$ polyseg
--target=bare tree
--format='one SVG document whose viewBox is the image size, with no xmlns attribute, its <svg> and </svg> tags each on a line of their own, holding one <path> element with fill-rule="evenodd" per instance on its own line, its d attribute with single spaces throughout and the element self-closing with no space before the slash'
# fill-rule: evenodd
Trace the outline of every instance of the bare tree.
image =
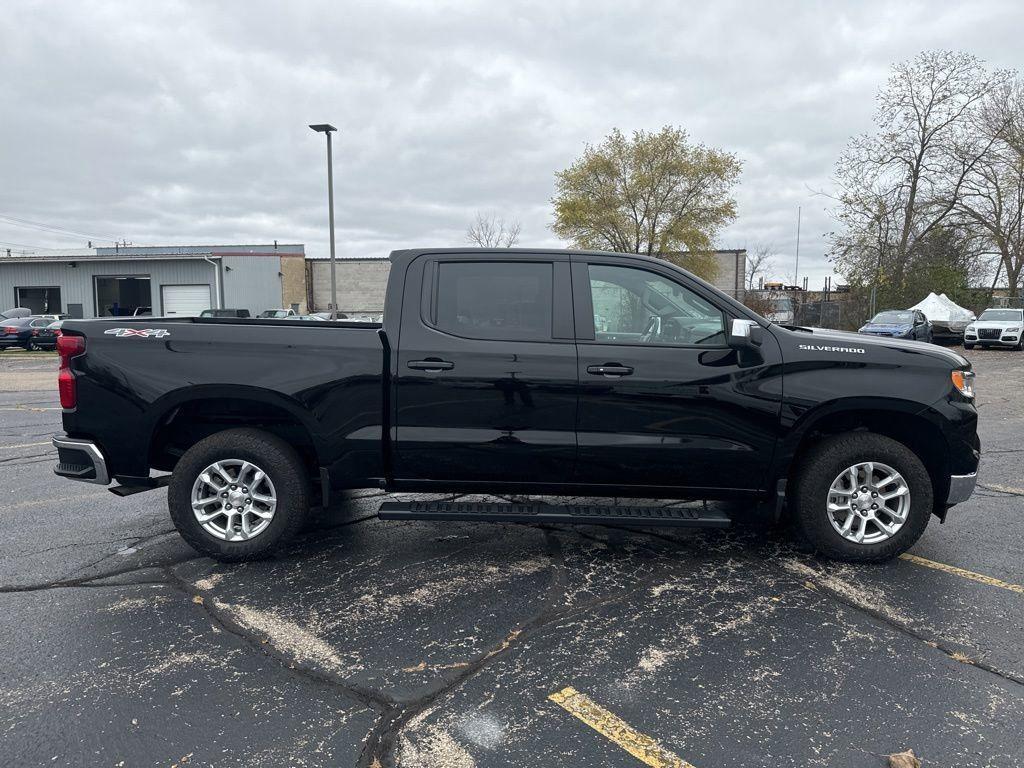
<svg viewBox="0 0 1024 768">
<path fill-rule="evenodd" d="M 832 258 L 849 278 L 887 285 L 894 295 L 901 294 L 914 252 L 933 232 L 947 224 L 964 192 L 964 184 L 986 152 L 990 141 L 972 130 L 972 122 L 984 100 L 1011 78 L 1005 70 L 988 71 L 973 55 L 943 51 L 922 52 L 911 61 L 895 64 L 887 84 L 878 95 L 877 132 L 853 138 L 838 160 L 836 174 L 840 190 L 837 217 L 842 229 L 832 237 Z"/>
<path fill-rule="evenodd" d="M 992 252 L 998 255 L 997 279 L 999 270 L 1005 271 L 1010 297 L 1019 296 L 1024 265 L 1024 84 L 1018 79 L 993 91 L 985 101 L 976 123 L 978 133 L 986 138 L 986 151 L 965 179 L 962 193 L 957 202 L 956 209 L 966 226 L 976 228 Z"/>
<path fill-rule="evenodd" d="M 758 243 L 748 250 L 746 258 L 747 278 L 747 290 L 754 290 L 757 286 L 758 278 L 768 278 L 775 269 L 775 265 L 773 257 L 775 252 L 772 244 Z"/>
<path fill-rule="evenodd" d="M 512 247 L 518 242 L 521 230 L 521 223 L 517 220 L 506 223 L 505 219 L 499 217 L 495 214 L 484 214 L 478 211 L 474 223 L 469 226 L 466 233 L 467 241 L 483 248 L 505 248 Z"/>
</svg>

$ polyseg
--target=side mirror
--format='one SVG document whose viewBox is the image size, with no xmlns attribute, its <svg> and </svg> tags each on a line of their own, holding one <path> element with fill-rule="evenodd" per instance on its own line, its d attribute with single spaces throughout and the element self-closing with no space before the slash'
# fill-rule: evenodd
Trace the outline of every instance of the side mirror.
<svg viewBox="0 0 1024 768">
<path fill-rule="evenodd" d="M 728 342 L 729 346 L 735 349 L 753 349 L 761 346 L 763 339 L 763 331 L 761 327 L 753 321 L 745 319 L 732 319 L 730 326 L 729 337 Z"/>
</svg>

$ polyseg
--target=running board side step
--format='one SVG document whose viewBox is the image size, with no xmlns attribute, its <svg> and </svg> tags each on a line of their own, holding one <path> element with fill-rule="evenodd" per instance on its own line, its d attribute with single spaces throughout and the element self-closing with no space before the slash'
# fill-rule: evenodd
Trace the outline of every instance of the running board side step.
<svg viewBox="0 0 1024 768">
<path fill-rule="evenodd" d="M 666 526 L 700 528 L 723 528 L 731 525 L 729 517 L 717 510 L 705 508 L 636 506 L 563 505 L 534 503 L 446 502 L 382 502 L 377 517 L 386 520 L 431 520 L 479 522 L 609 524 L 644 526 Z"/>
</svg>

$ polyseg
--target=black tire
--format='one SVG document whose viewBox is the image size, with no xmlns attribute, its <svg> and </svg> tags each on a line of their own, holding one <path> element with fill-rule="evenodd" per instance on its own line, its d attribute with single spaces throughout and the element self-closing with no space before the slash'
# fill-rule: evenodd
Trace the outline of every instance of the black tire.
<svg viewBox="0 0 1024 768">
<path fill-rule="evenodd" d="M 308 471 L 294 449 L 277 436 L 260 430 L 246 428 L 228 430 L 214 434 L 191 447 L 176 464 L 168 490 L 168 502 L 172 521 L 181 535 L 192 547 L 220 561 L 233 562 L 256 559 L 265 556 L 286 543 L 303 527 L 309 511 L 309 492 Z M 192 512 L 192 489 L 199 475 L 215 461 L 237 459 L 251 462 L 263 470 L 272 482 L 277 496 L 277 505 L 270 523 L 265 530 L 244 541 L 227 541 L 216 537 L 203 528 Z"/>
<path fill-rule="evenodd" d="M 833 559 L 863 563 L 887 561 L 906 551 L 920 538 L 928 524 L 933 508 L 933 492 L 930 476 L 919 458 L 905 445 L 882 435 L 866 432 L 854 432 L 827 438 L 808 449 L 798 469 L 790 498 L 793 509 L 793 522 L 799 536 L 814 550 Z M 830 523 L 827 506 L 830 486 L 843 470 L 855 464 L 867 461 L 881 462 L 890 466 L 902 475 L 910 491 L 910 508 L 903 526 L 890 538 L 874 544 L 855 543 L 844 538 Z"/>
</svg>

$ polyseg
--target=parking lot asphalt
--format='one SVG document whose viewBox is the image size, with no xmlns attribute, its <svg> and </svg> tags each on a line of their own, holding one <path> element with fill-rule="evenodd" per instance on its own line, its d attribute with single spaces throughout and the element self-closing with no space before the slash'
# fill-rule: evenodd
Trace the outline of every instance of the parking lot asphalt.
<svg viewBox="0 0 1024 768">
<path fill-rule="evenodd" d="M 164 490 L 120 498 L 99 487 L 63 481 L 52 474 L 51 436 L 61 432 L 53 355 L 0 353 L 0 670 L 0 765 L 493 766 L 551 764 L 563 766 L 885 766 L 886 755 L 912 748 L 927 766 L 1018 766 L 1024 763 L 1024 445 L 1024 355 L 1009 351 L 970 351 L 976 369 L 984 460 L 980 487 L 942 526 L 935 520 L 908 556 L 881 566 L 838 565 L 800 553 L 778 532 L 757 527 L 709 531 L 379 521 L 374 513 L 386 494 L 354 492 L 335 509 L 320 512 L 303 537 L 270 561 L 228 566 L 197 555 L 171 529 Z"/>
</svg>

